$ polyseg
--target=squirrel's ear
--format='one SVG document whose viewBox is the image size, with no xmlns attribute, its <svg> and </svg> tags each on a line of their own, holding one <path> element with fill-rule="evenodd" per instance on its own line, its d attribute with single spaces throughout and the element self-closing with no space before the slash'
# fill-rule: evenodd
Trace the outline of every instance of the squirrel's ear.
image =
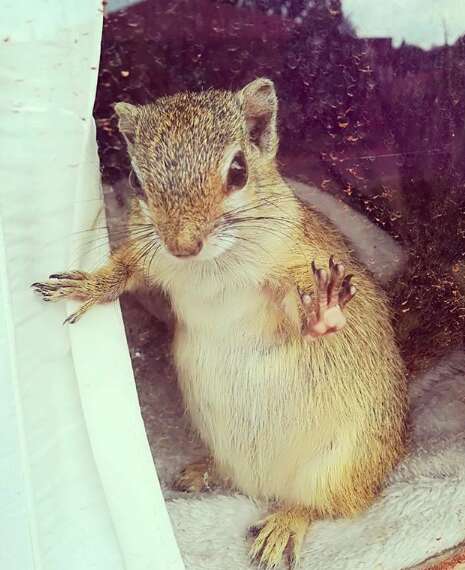
<svg viewBox="0 0 465 570">
<path fill-rule="evenodd" d="M 272 157 L 276 154 L 278 139 L 276 126 L 277 108 L 277 99 L 273 82 L 265 78 L 259 78 L 248 84 L 238 93 L 242 106 L 245 117 L 249 139 L 254 144 L 264 153 Z"/>
<path fill-rule="evenodd" d="M 135 138 L 135 134 L 139 111 L 138 107 L 125 102 L 119 102 L 114 105 L 114 109 L 118 117 L 118 128 L 129 144 L 133 145 Z"/>
</svg>

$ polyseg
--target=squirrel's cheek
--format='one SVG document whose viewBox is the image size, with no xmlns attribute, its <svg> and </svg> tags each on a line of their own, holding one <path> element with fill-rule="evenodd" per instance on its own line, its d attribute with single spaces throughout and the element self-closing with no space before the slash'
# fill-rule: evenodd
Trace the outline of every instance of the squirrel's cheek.
<svg viewBox="0 0 465 570">
<path fill-rule="evenodd" d="M 246 207 L 251 200 L 251 194 L 250 190 L 247 185 L 243 189 L 227 194 L 223 200 L 223 209 L 225 212 L 244 207 Z"/>
<path fill-rule="evenodd" d="M 221 239 L 216 239 L 213 237 L 206 239 L 202 250 L 197 257 L 200 261 L 206 261 L 217 258 L 229 251 L 233 248 L 237 241 L 235 236 L 229 232 L 225 235 L 221 235 Z"/>
</svg>

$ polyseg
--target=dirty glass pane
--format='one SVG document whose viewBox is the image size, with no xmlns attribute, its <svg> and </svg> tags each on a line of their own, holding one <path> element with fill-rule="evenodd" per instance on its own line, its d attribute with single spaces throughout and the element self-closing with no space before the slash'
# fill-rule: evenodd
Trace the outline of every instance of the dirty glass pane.
<svg viewBox="0 0 465 570">
<path fill-rule="evenodd" d="M 102 174 L 106 189 L 108 216 L 113 229 L 123 222 L 127 197 L 137 190 L 135 181 L 127 185 L 130 168 L 125 142 L 119 134 L 113 104 L 118 101 L 142 104 L 182 91 L 213 89 L 237 90 L 257 77 L 269 77 L 275 84 L 279 102 L 279 167 L 284 176 L 318 190 L 334 200 L 328 204 L 346 205 L 392 239 L 391 255 L 383 259 L 374 246 L 363 260 L 381 279 L 392 304 L 396 334 L 411 378 L 432 368 L 438 360 L 463 347 L 465 322 L 465 10 L 461 2 L 375 2 L 356 0 L 151 0 L 141 1 L 111 0 L 106 4 L 101 63 L 95 111 Z M 186 423 L 169 356 L 172 322 L 165 300 L 157 295 L 140 295 L 138 299 L 124 299 L 125 318 L 144 418 L 166 497 L 179 496 L 171 490 L 170 479 L 186 462 L 204 455 L 203 446 L 185 431 Z M 351 232 L 352 219 L 343 206 L 332 213 Z"/>
</svg>

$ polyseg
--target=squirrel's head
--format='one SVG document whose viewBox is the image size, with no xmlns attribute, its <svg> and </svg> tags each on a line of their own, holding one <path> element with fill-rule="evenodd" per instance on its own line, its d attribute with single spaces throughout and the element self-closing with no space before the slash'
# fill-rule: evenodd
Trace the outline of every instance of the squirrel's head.
<svg viewBox="0 0 465 570">
<path fill-rule="evenodd" d="M 267 79 L 256 79 L 237 92 L 211 90 L 199 93 L 183 93 L 158 99 L 152 104 L 137 106 L 117 102 L 115 109 L 119 119 L 119 128 L 126 140 L 133 169 L 141 186 L 140 198 L 146 203 L 143 210 L 154 226 L 161 243 L 168 252 L 177 257 L 187 257 L 202 260 L 214 258 L 229 250 L 240 236 L 243 220 L 253 214 L 266 191 L 263 187 L 276 173 L 274 165 L 278 142 L 276 125 L 277 100 L 273 83 Z"/>
</svg>

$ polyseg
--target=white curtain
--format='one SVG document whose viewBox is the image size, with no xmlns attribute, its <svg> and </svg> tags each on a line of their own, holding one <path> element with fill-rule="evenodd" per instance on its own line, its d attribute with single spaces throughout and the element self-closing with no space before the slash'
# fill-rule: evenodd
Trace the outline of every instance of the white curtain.
<svg viewBox="0 0 465 570">
<path fill-rule="evenodd" d="M 75 326 L 61 326 L 72 305 L 43 303 L 33 295 L 29 285 L 55 272 L 76 267 L 93 267 L 105 256 L 107 246 L 93 247 L 88 240 L 106 235 L 101 230 L 82 232 L 90 226 L 104 226 L 94 123 L 92 115 L 99 61 L 103 5 L 97 0 L 1 0 L 0 11 L 0 449 L 0 568 L 7 570 L 181 570 L 183 566 L 162 497 L 143 427 L 119 305 L 97 307 Z"/>
</svg>

